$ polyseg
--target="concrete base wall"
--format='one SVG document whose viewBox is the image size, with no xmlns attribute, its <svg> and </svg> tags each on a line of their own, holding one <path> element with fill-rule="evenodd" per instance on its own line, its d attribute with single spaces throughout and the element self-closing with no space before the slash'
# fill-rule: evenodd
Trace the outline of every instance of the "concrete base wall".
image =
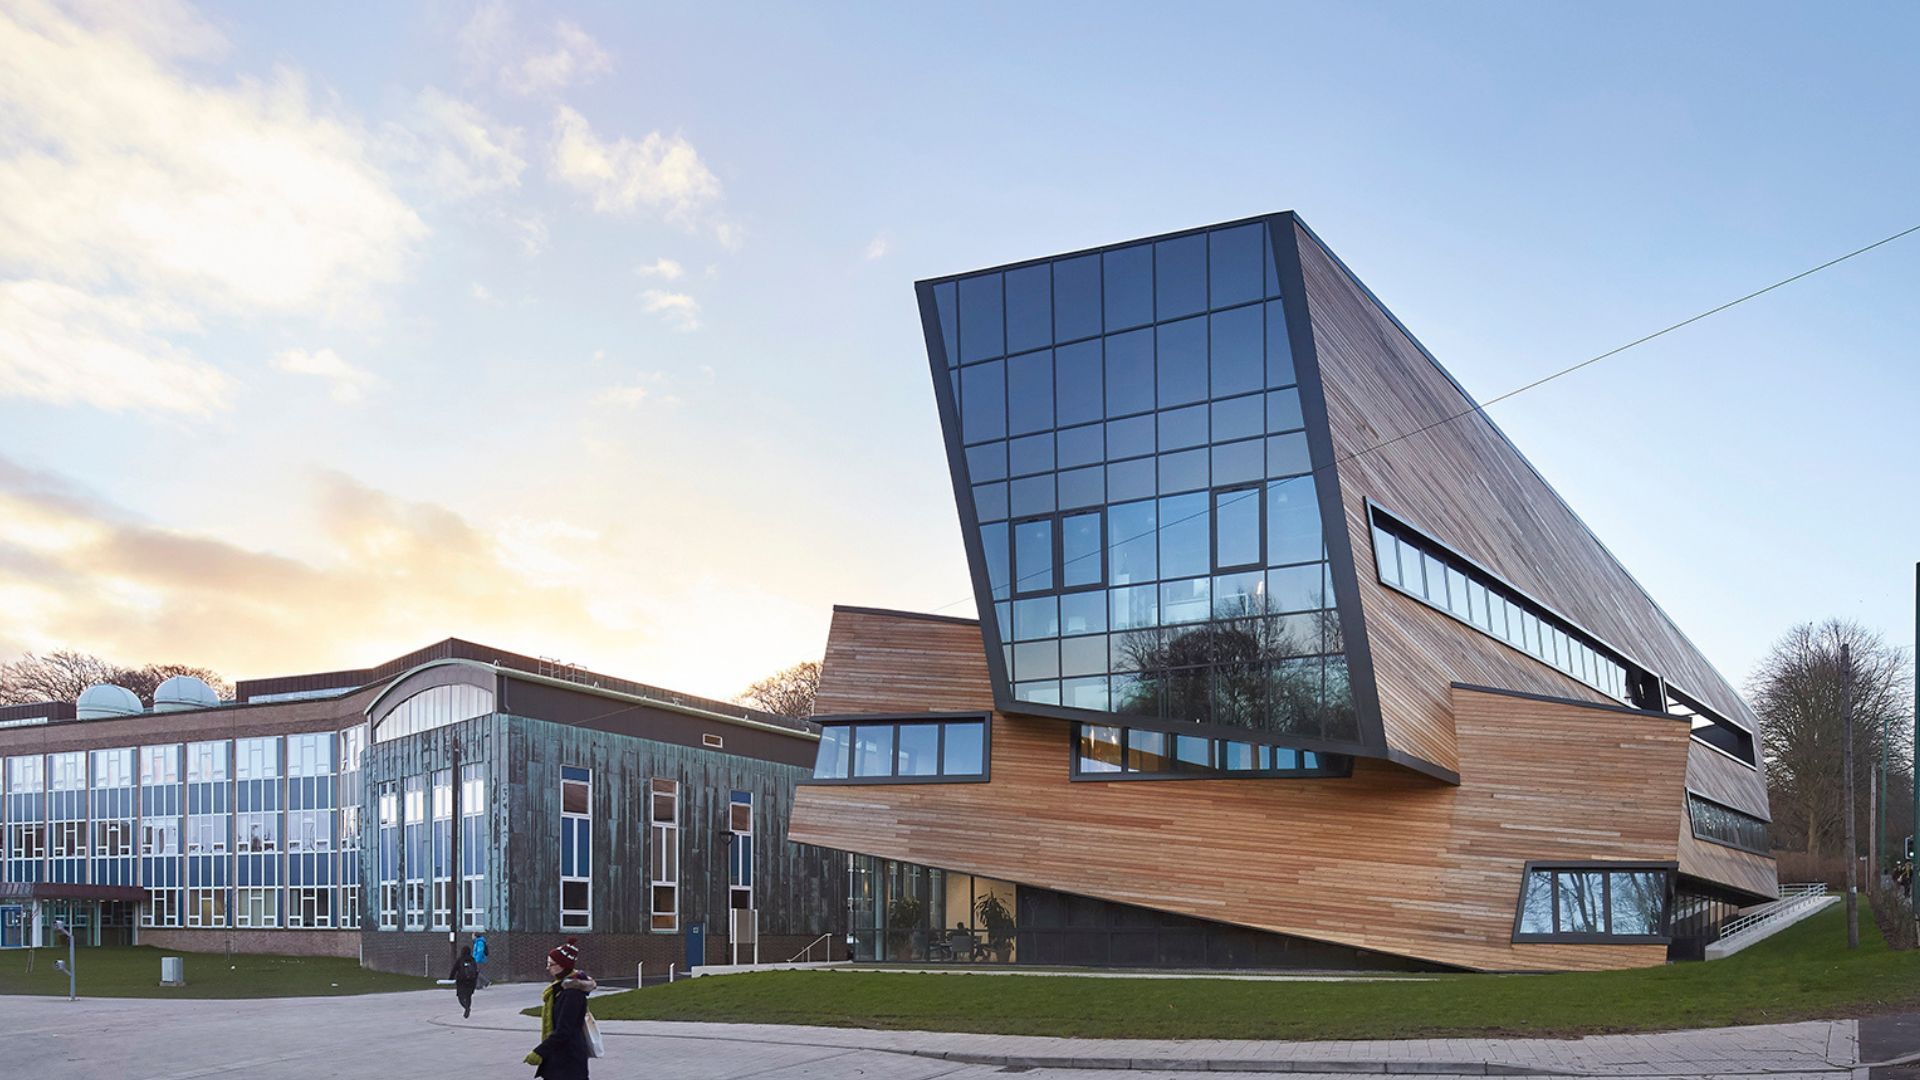
<svg viewBox="0 0 1920 1080">
<path fill-rule="evenodd" d="M 268 954 L 272 955 L 358 957 L 361 936 L 353 930 L 247 930 L 140 928 L 138 935 L 139 944 L 161 949 L 201 953 L 225 953 L 228 949 L 237 954 Z"/>
<path fill-rule="evenodd" d="M 682 934 L 531 934 L 515 932 L 487 932 L 489 959 L 483 971 L 491 981 L 546 981 L 546 953 L 572 936 L 579 938 L 580 968 L 599 978 L 632 980 L 637 964 L 644 964 L 648 979 L 665 974 L 670 964 L 686 973 L 686 942 Z M 444 977 L 453 962 L 446 932 L 365 931 L 363 966 L 395 973 Z M 817 936 L 764 935 L 760 944 L 760 959 L 768 963 L 784 961 L 802 950 Z M 724 940 L 706 939 L 704 964 L 728 964 L 732 958 Z M 849 959 L 844 941 L 834 940 L 815 948 L 816 959 Z M 461 932 L 458 943 L 467 944 L 473 935 Z"/>
</svg>

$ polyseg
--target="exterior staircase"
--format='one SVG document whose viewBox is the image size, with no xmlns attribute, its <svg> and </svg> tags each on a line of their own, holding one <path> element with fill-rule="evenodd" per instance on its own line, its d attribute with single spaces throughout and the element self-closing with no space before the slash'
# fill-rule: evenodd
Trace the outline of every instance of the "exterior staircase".
<svg viewBox="0 0 1920 1080">
<path fill-rule="evenodd" d="M 1705 947 L 1705 959 L 1710 961 L 1731 955 L 1788 927 L 1841 900 L 1842 896 L 1829 892 L 1825 883 L 1781 884 L 1779 899 L 1752 909 L 1724 924 L 1718 939 Z"/>
</svg>

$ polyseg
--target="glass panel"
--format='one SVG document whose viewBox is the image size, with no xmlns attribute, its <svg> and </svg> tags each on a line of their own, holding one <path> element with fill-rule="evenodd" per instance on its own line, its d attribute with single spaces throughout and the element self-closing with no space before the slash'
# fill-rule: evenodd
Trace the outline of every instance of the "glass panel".
<svg viewBox="0 0 1920 1080">
<path fill-rule="evenodd" d="M 1158 414 L 1159 449 L 1172 450 L 1202 445 L 1208 442 L 1208 409 L 1204 404 L 1165 411 Z"/>
<path fill-rule="evenodd" d="M 1268 437 L 1267 442 L 1267 474 L 1270 478 L 1312 473 L 1310 451 L 1304 431 Z"/>
<path fill-rule="evenodd" d="M 1158 588 L 1151 584 L 1109 589 L 1111 601 L 1111 617 L 1110 628 L 1115 631 L 1124 631 L 1158 626 Z"/>
<path fill-rule="evenodd" d="M 1079 725 L 1077 743 L 1078 770 L 1083 773 L 1111 773 L 1121 771 L 1121 757 L 1120 728 L 1112 726 Z"/>
<path fill-rule="evenodd" d="M 1214 446 L 1212 450 L 1212 483 L 1217 486 L 1257 481 L 1265 475 L 1263 468 L 1264 454 L 1263 441 L 1257 438 Z"/>
<path fill-rule="evenodd" d="M 898 730 L 898 776 L 933 776 L 939 773 L 938 751 L 939 725 L 931 723 L 901 724 Z"/>
<path fill-rule="evenodd" d="M 1004 351 L 1004 329 L 1001 275 L 994 273 L 961 280 L 959 285 L 961 347 L 963 363 L 1001 355 Z"/>
<path fill-rule="evenodd" d="M 1156 317 L 1160 319 L 1175 318 L 1204 310 L 1207 302 L 1206 239 L 1204 235 L 1193 235 L 1160 241 L 1155 246 L 1155 277 Z"/>
<path fill-rule="evenodd" d="M 1208 487 L 1208 451 L 1204 448 L 1161 455 L 1157 460 L 1159 467 L 1159 490 L 1163 495 Z"/>
<path fill-rule="evenodd" d="M 1158 385 L 1158 406 L 1165 408 L 1204 400 L 1207 396 L 1207 319 L 1195 318 L 1156 327 Z"/>
<path fill-rule="evenodd" d="M 945 742 L 943 774 L 955 776 L 978 775 L 984 773 L 984 724 L 978 720 L 944 723 Z"/>
<path fill-rule="evenodd" d="M 1275 300 L 1266 304 L 1266 330 L 1265 341 L 1267 385 L 1273 387 L 1293 385 L 1296 381 L 1286 322 L 1281 303 Z"/>
<path fill-rule="evenodd" d="M 1212 403 L 1212 439 L 1217 442 L 1223 442 L 1260 435 L 1264 432 L 1263 400 L 1260 395 L 1249 395 Z M 976 477 L 976 479 L 990 479 L 990 477 Z"/>
<path fill-rule="evenodd" d="M 943 349 L 948 367 L 956 366 L 959 362 L 957 334 L 956 287 L 952 281 L 935 286 L 932 290 L 942 335 Z"/>
<path fill-rule="evenodd" d="M 1266 227 L 1262 222 L 1218 231 L 1209 235 L 1209 264 L 1210 298 L 1212 306 L 1218 308 L 1259 299 L 1263 291 L 1262 243 Z"/>
<path fill-rule="evenodd" d="M 1068 515 L 1062 519 L 1062 570 L 1063 584 L 1069 588 L 1100 583 L 1101 579 L 1101 513 Z"/>
<path fill-rule="evenodd" d="M 1049 471 L 1054 468 L 1054 442 L 1052 434 L 1038 434 L 1014 439 L 1007 443 L 1010 475 L 1018 477 Z"/>
<path fill-rule="evenodd" d="M 963 369 L 961 376 L 961 416 L 963 441 L 969 443 L 1001 438 L 1006 435 L 1003 361 L 996 361 Z"/>
<path fill-rule="evenodd" d="M 1079 634 L 1099 632 L 1106 629 L 1106 598 L 1101 592 L 1069 593 L 1060 597 L 1060 609 L 1061 629 L 1064 634 Z"/>
<path fill-rule="evenodd" d="M 1005 295 L 1007 350 L 1013 352 L 1049 345 L 1052 341 L 1051 267 L 1047 263 L 1008 271 L 1005 276 Z"/>
<path fill-rule="evenodd" d="M 1113 418 L 1154 409 L 1154 340 L 1152 331 L 1144 329 L 1105 338 L 1104 349 L 1106 415 Z"/>
<path fill-rule="evenodd" d="M 1108 532 L 1110 580 L 1116 585 L 1155 580 L 1158 576 L 1156 556 L 1157 548 L 1156 514 L 1154 501 L 1145 501 L 1112 506 L 1109 515 Z"/>
<path fill-rule="evenodd" d="M 814 775 L 821 779 L 842 779 L 850 776 L 850 730 L 842 726 L 824 726 L 821 731 L 821 739 L 818 745 Z"/>
<path fill-rule="evenodd" d="M 976 516 L 979 521 L 988 522 L 1004 520 L 1008 515 L 1008 486 L 1004 481 L 977 485 L 973 488 Z"/>
<path fill-rule="evenodd" d="M 1178 766 L 1188 769 L 1208 770 L 1212 768 L 1211 741 L 1202 737 L 1182 735 L 1175 735 L 1175 760 Z"/>
<path fill-rule="evenodd" d="M 1519 931 L 1524 934 L 1550 934 L 1554 933 L 1552 903 L 1552 877 L 1549 872 L 1535 871 L 1525 875 L 1521 900 L 1521 914 Z"/>
<path fill-rule="evenodd" d="M 1153 271 L 1151 250 L 1146 244 L 1103 253 L 1102 266 L 1105 324 L 1109 330 L 1142 325 L 1153 320 Z"/>
<path fill-rule="evenodd" d="M 1016 518 L 1051 512 L 1056 508 L 1055 498 L 1056 494 L 1055 479 L 1051 474 L 1025 477 L 1012 481 L 1009 487 L 1009 513 Z"/>
<path fill-rule="evenodd" d="M 1615 872 L 1609 875 L 1611 931 L 1613 935 L 1644 936 L 1657 935 L 1663 933 L 1665 900 L 1665 874 L 1653 871 Z"/>
<path fill-rule="evenodd" d="M 1056 437 L 1058 465 L 1063 469 L 1100 462 L 1105 456 L 1103 430 L 1099 424 L 1060 430 Z M 1066 400 L 1063 390 L 1062 397 L 1063 406 Z"/>
<path fill-rule="evenodd" d="M 854 727 L 854 776 L 859 777 L 883 777 L 891 775 L 893 760 L 893 743 L 895 727 L 887 724 L 863 724 Z"/>
<path fill-rule="evenodd" d="M 1054 351 L 1054 363 L 1057 383 L 1057 412 L 1059 425 L 1072 425 L 1100 419 L 1104 415 L 1101 341 L 1095 339 L 1060 347 Z"/>
<path fill-rule="evenodd" d="M 1228 741 L 1222 743 L 1222 766 L 1229 771 L 1252 771 L 1255 767 L 1256 757 L 1253 746 L 1239 742 Z"/>
<path fill-rule="evenodd" d="M 1007 360 L 1007 382 L 1009 435 L 1018 435 L 1050 429 L 1054 426 L 1053 392 L 1054 388 L 1052 353 L 1048 350 L 1011 357 Z"/>
<path fill-rule="evenodd" d="M 1320 560 L 1323 546 L 1315 487 L 1310 478 L 1297 478 L 1270 483 L 1267 488 L 1267 540 L 1269 565 L 1281 565 Z"/>
<path fill-rule="evenodd" d="M 1156 450 L 1155 426 L 1157 422 L 1152 414 L 1111 421 L 1106 425 L 1106 459 L 1113 461 L 1151 454 Z"/>
<path fill-rule="evenodd" d="M 1248 488 L 1215 493 L 1216 526 L 1216 566 L 1223 568 L 1260 564 L 1261 559 L 1261 519 L 1260 488 Z"/>
<path fill-rule="evenodd" d="M 976 484 L 1005 479 L 1008 474 L 1006 443 L 1002 442 L 991 442 L 968 448 L 966 452 L 966 457 L 969 479 Z"/>
<path fill-rule="evenodd" d="M 1159 499 L 1159 536 L 1160 576 L 1164 578 L 1185 577 L 1209 573 L 1212 567 L 1209 558 L 1209 522 L 1208 497 L 1204 492 Z"/>
<path fill-rule="evenodd" d="M 1268 431 L 1274 433 L 1301 429 L 1305 426 L 1298 388 L 1289 388 L 1270 392 L 1266 396 L 1266 422 Z"/>
<path fill-rule="evenodd" d="M 1157 492 L 1157 458 L 1145 457 L 1107 465 L 1106 480 L 1109 501 L 1122 501 L 1150 497 Z"/>
<path fill-rule="evenodd" d="M 1102 504 L 1105 497 L 1105 470 L 1096 464 L 1090 467 L 1065 471 L 1058 474 L 1058 504 L 1060 509 L 1067 510 Z"/>
<path fill-rule="evenodd" d="M 1103 674 L 1107 671 L 1107 638 L 1099 633 L 1091 636 L 1063 638 L 1060 643 L 1060 674 L 1073 677 Z"/>
<path fill-rule="evenodd" d="M 1276 613 L 1296 611 L 1307 611 L 1320 608 L 1326 603 L 1323 585 L 1324 564 L 1314 563 L 1275 569 L 1268 572 L 1268 595 L 1270 610 Z"/>
<path fill-rule="evenodd" d="M 1214 397 L 1226 397 L 1260 389 L 1265 383 L 1263 365 L 1263 322 L 1261 308 L 1256 305 L 1215 313 L 1211 318 L 1211 390 Z"/>
<path fill-rule="evenodd" d="M 1067 341 L 1100 333 L 1102 328 L 1101 305 L 1100 258 L 1095 254 L 1072 259 L 1059 260 L 1052 264 L 1055 341 Z"/>
<path fill-rule="evenodd" d="M 1062 704 L 1071 707 L 1102 711 L 1109 711 L 1108 679 L 1104 676 L 1063 679 L 1062 685 L 1063 693 Z"/>
<path fill-rule="evenodd" d="M 1014 688 L 1014 695 L 1017 700 L 1034 703 L 1056 705 L 1060 704 L 1060 683 L 1056 680 L 1039 682 L 1027 682 L 1017 683 Z"/>
<path fill-rule="evenodd" d="M 1160 611 L 1162 624 L 1169 625 L 1206 621 L 1211 614 L 1210 593 L 1210 581 L 1206 577 L 1182 581 L 1166 582 L 1161 584 Z"/>
<path fill-rule="evenodd" d="M 1157 773 L 1171 771 L 1171 764 L 1167 754 L 1167 737 L 1164 733 L 1137 729 L 1126 729 L 1127 757 L 1127 771 Z"/>
<path fill-rule="evenodd" d="M 1014 653 L 1014 678 L 1023 681 L 1057 678 L 1060 674 L 1058 642 L 1051 638 L 1017 644 Z"/>
<path fill-rule="evenodd" d="M 1605 912 L 1603 900 L 1606 874 L 1598 871 L 1557 871 L 1555 875 L 1557 899 L 1556 910 L 1559 934 L 1605 934 Z"/>
<path fill-rule="evenodd" d="M 1008 540 L 1008 526 L 1002 523 L 981 526 L 980 532 L 987 575 L 993 598 L 997 600 L 1008 598 L 1011 581 Z"/>
<path fill-rule="evenodd" d="M 1016 601 L 1013 606 L 1014 638 L 1021 641 L 1058 636 L 1057 598 L 1052 595 Z"/>
</svg>

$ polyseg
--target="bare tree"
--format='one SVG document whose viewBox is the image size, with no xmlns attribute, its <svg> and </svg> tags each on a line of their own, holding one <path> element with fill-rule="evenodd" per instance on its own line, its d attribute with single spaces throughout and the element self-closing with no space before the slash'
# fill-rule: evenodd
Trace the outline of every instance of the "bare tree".
<svg viewBox="0 0 1920 1080">
<path fill-rule="evenodd" d="M 1849 694 L 1840 657 L 1842 643 L 1849 646 L 1852 666 L 1850 694 L 1855 726 L 1855 784 L 1857 792 L 1869 791 L 1869 776 L 1877 770 L 1885 738 L 1891 789 L 1911 791 L 1911 665 L 1909 657 L 1875 632 L 1848 620 L 1796 625 L 1774 644 L 1749 681 L 1749 693 L 1763 726 L 1763 742 L 1776 847 L 1801 846 L 1815 856 L 1840 854 L 1844 845 L 1843 706 Z M 1862 843 L 1871 834 L 1873 807 L 1864 797 L 1857 800 L 1855 830 Z"/>
<path fill-rule="evenodd" d="M 821 673 L 820 662 L 806 661 L 792 666 L 754 683 L 738 696 L 740 702 L 773 714 L 798 719 L 812 716 Z"/>
<path fill-rule="evenodd" d="M 44 654 L 26 654 L 17 660 L 0 663 L 0 705 L 75 700 L 86 687 L 99 683 L 113 683 L 133 691 L 148 707 L 159 684 L 173 675 L 193 675 L 208 682 L 224 701 L 233 698 L 233 686 L 208 668 L 176 664 L 150 664 L 135 668 L 123 667 L 92 655 L 67 649 Z"/>
</svg>

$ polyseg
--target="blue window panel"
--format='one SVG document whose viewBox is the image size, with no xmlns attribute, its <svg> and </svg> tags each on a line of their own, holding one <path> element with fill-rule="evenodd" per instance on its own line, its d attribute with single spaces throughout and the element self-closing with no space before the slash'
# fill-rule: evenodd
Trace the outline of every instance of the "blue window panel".
<svg viewBox="0 0 1920 1080">
<path fill-rule="evenodd" d="M 1272 477 L 1295 476 L 1311 473 L 1312 468 L 1308 443 L 1304 432 L 1294 432 L 1286 434 L 1271 436 L 1266 440 L 1267 476 Z"/>
<path fill-rule="evenodd" d="M 1097 466 L 1065 471 L 1058 475 L 1059 506 L 1062 510 L 1075 509 L 1098 505 L 1105 501 L 1104 468 Z"/>
<path fill-rule="evenodd" d="M 968 448 L 966 454 L 969 478 L 975 484 L 1005 479 L 1008 474 L 1007 443 L 995 441 Z"/>
<path fill-rule="evenodd" d="M 1053 342 L 1052 327 L 1051 265 L 1042 264 L 1008 271 L 1005 276 L 1005 295 L 1007 348 L 1010 353 L 1049 345 Z"/>
<path fill-rule="evenodd" d="M 1163 578 L 1187 577 L 1210 573 L 1209 541 L 1210 531 L 1208 496 L 1203 491 L 1191 494 L 1166 497 L 1159 500 L 1158 514 L 1159 552 L 1159 576 Z"/>
<path fill-rule="evenodd" d="M 1207 320 L 1202 317 L 1156 326 L 1158 407 L 1165 408 L 1206 400 L 1208 394 L 1208 365 Z"/>
<path fill-rule="evenodd" d="M 1152 500 L 1110 506 L 1108 514 L 1108 573 L 1113 584 L 1122 585 L 1155 580 L 1158 576 L 1157 558 L 1158 542 L 1156 507 Z"/>
<path fill-rule="evenodd" d="M 1205 235 L 1193 235 L 1160 241 L 1155 246 L 1155 318 L 1163 320 L 1195 314 L 1207 308 L 1207 244 Z"/>
<path fill-rule="evenodd" d="M 817 748 L 814 776 L 821 779 L 844 779 L 850 775 L 851 730 L 847 727 L 828 725 L 821 728 L 821 739 Z"/>
<path fill-rule="evenodd" d="M 1054 425 L 1052 353 L 1050 349 L 1011 357 L 1007 361 L 1008 420 L 1010 436 L 1051 429 Z"/>
<path fill-rule="evenodd" d="M 1107 610 L 1105 595 L 1099 591 L 1067 593 L 1060 597 L 1061 632 L 1068 635 L 1098 633 L 1104 631 L 1107 625 Z"/>
<path fill-rule="evenodd" d="M 1205 488 L 1209 485 L 1209 453 L 1205 447 L 1158 456 L 1158 490 L 1162 495 Z"/>
<path fill-rule="evenodd" d="M 1060 347 L 1054 350 L 1055 374 L 1057 387 L 1056 410 L 1059 424 L 1065 426 L 1084 423 L 1100 419 L 1105 415 L 1102 342 L 1097 338 Z"/>
<path fill-rule="evenodd" d="M 1069 341 L 1102 333 L 1101 259 L 1097 254 L 1061 260 L 1052 263 L 1055 341 Z"/>
<path fill-rule="evenodd" d="M 1090 677 L 1068 678 L 1062 680 L 1062 703 L 1068 707 L 1104 711 L 1109 710 L 1108 678 L 1104 675 Z"/>
<path fill-rule="evenodd" d="M 1217 313 L 1211 316 L 1211 391 L 1214 397 L 1226 397 L 1258 390 L 1265 386 L 1262 310 L 1258 304 Z"/>
<path fill-rule="evenodd" d="M 1160 619 L 1165 626 L 1208 621 L 1211 615 L 1210 582 L 1206 577 L 1180 581 L 1163 582 L 1160 586 Z"/>
<path fill-rule="evenodd" d="M 1003 287 L 1001 274 L 993 273 L 964 279 L 958 283 L 960 338 L 963 364 L 1002 355 L 1005 351 Z"/>
<path fill-rule="evenodd" d="M 1097 512 L 1066 516 L 1061 519 L 1062 567 L 1062 582 L 1068 589 L 1101 583 L 1101 513 Z"/>
<path fill-rule="evenodd" d="M 1266 386 L 1273 387 L 1292 385 L 1297 382 L 1284 313 L 1280 301 L 1266 303 Z"/>
<path fill-rule="evenodd" d="M 1057 461 L 1060 468 L 1069 468 L 1101 462 L 1105 456 L 1105 443 L 1103 427 L 1097 423 L 1087 426 L 1065 429 L 1056 434 Z"/>
<path fill-rule="evenodd" d="M 1262 397 L 1256 394 L 1213 402 L 1212 406 L 1211 437 L 1214 442 L 1223 442 L 1260 435 L 1266 431 Z M 974 476 L 976 481 L 993 477 Z"/>
<path fill-rule="evenodd" d="M 977 519 L 983 522 L 1003 520 L 1008 516 L 1008 485 L 1003 482 L 976 485 L 973 489 Z"/>
<path fill-rule="evenodd" d="M 1220 308 L 1260 299 L 1264 291 L 1263 242 L 1267 228 L 1263 222 L 1214 232 L 1208 236 L 1210 296 L 1211 307 Z"/>
<path fill-rule="evenodd" d="M 1267 489 L 1268 523 L 1267 527 L 1268 565 L 1273 566 L 1321 560 L 1324 546 L 1315 487 L 1309 479 L 1297 478 L 1270 483 Z"/>
<path fill-rule="evenodd" d="M 1130 500 L 1150 497 L 1157 493 L 1157 458 L 1145 457 L 1108 465 L 1106 478 L 1107 498 L 1111 501 Z"/>
<path fill-rule="evenodd" d="M 1264 445 L 1261 439 L 1256 438 L 1213 446 L 1211 483 L 1220 486 L 1256 481 L 1264 477 Z"/>
<path fill-rule="evenodd" d="M 934 286 L 932 290 L 942 337 L 942 344 L 947 366 L 952 367 L 959 365 L 959 353 L 957 335 L 957 311 L 956 286 L 949 282 Z"/>
<path fill-rule="evenodd" d="M 1006 408 L 1004 363 L 999 360 L 963 369 L 961 373 L 961 417 L 964 442 L 971 443 L 1006 437 Z"/>
<path fill-rule="evenodd" d="M 1262 572 L 1257 570 L 1216 576 L 1213 587 L 1213 618 L 1218 619 L 1238 619 L 1265 614 L 1269 609 Z"/>
<path fill-rule="evenodd" d="M 1279 568 L 1268 571 L 1267 591 L 1271 610 L 1275 612 L 1312 611 L 1326 606 L 1325 563 L 1314 563 Z"/>
<path fill-rule="evenodd" d="M 1216 528 L 1215 533 L 1215 562 L 1221 568 L 1259 565 L 1262 561 L 1261 540 L 1261 504 L 1259 487 L 1218 492 L 1215 496 Z"/>
<path fill-rule="evenodd" d="M 1050 474 L 1017 479 L 1011 483 L 1010 500 L 1011 516 L 1018 517 L 1051 512 L 1055 509 L 1055 478 Z"/>
<path fill-rule="evenodd" d="M 936 776 L 939 771 L 939 725 L 934 723 L 900 724 L 897 736 L 897 776 Z M 747 845 L 735 843 L 735 848 L 743 848 Z"/>
<path fill-rule="evenodd" d="M 1205 444 L 1208 440 L 1208 409 L 1206 405 L 1195 405 L 1187 407 L 1162 411 L 1158 415 L 1158 442 L 1160 450 L 1177 450 Z"/>
<path fill-rule="evenodd" d="M 1266 398 L 1267 430 L 1270 434 L 1301 429 L 1305 426 L 1298 388 L 1289 388 L 1270 392 Z"/>
<path fill-rule="evenodd" d="M 1005 522 L 981 526 L 980 530 L 984 559 L 993 599 L 1002 600 L 1007 598 L 1011 580 L 1010 567 L 1009 530 Z"/>
<path fill-rule="evenodd" d="M 1054 564 L 1053 519 L 1017 523 L 1014 528 L 1015 593 L 1025 593 L 1054 590 L 1056 582 Z"/>
<path fill-rule="evenodd" d="M 1059 705 L 1060 701 L 1060 685 L 1058 679 L 1038 682 L 1024 682 L 1015 684 L 1014 695 L 1017 700 L 1039 704 Z"/>
<path fill-rule="evenodd" d="M 985 767 L 985 748 L 984 725 L 979 721 L 946 722 L 943 726 L 944 749 L 941 770 L 943 774 L 953 776 L 982 775 Z"/>
<path fill-rule="evenodd" d="M 1057 636 L 1059 632 L 1058 609 L 1057 597 L 1045 596 L 1014 601 L 1013 607 L 1014 641 L 1026 641 Z"/>
<path fill-rule="evenodd" d="M 1203 770 L 1210 770 L 1213 764 L 1211 752 L 1212 740 L 1195 736 L 1175 735 L 1175 760 L 1179 765 L 1193 767 Z"/>
<path fill-rule="evenodd" d="M 1145 244 L 1106 252 L 1102 255 L 1102 267 L 1105 325 L 1108 331 L 1142 325 L 1153 321 L 1153 257 L 1151 248 Z"/>
<path fill-rule="evenodd" d="M 1007 444 L 1011 475 L 1016 477 L 1049 471 L 1055 467 L 1054 450 L 1054 438 L 1050 433 L 1015 438 Z"/>
<path fill-rule="evenodd" d="M 1153 628 L 1159 625 L 1158 586 L 1151 584 L 1141 584 L 1108 589 L 1110 604 L 1110 629 L 1117 633 L 1125 631 Z M 1115 648 L 1120 649 L 1122 644 L 1116 639 Z"/>
<path fill-rule="evenodd" d="M 1106 416 L 1115 417 L 1150 411 L 1155 407 L 1154 356 L 1154 331 L 1149 328 L 1106 337 L 1103 343 L 1106 404 Z"/>
<path fill-rule="evenodd" d="M 1106 460 L 1114 461 L 1151 454 L 1156 450 L 1156 417 L 1151 414 L 1110 421 L 1106 424 Z"/>
</svg>

